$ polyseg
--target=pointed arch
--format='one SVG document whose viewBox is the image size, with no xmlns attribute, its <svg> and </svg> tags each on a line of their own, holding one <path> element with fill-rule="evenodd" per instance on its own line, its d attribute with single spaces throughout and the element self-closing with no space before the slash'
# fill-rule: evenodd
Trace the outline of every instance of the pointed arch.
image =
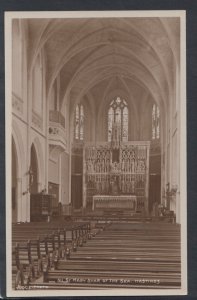
<svg viewBox="0 0 197 300">
<path fill-rule="evenodd" d="M 17 164 L 18 173 L 18 177 L 21 178 L 22 178 L 22 162 L 25 157 L 24 147 L 23 144 L 23 140 L 18 126 L 16 121 L 14 120 L 12 120 L 12 135 L 15 145 L 17 154 L 18 166 Z"/>
<path fill-rule="evenodd" d="M 41 144 L 39 138 L 37 137 L 33 140 L 32 144 L 34 144 L 35 149 L 37 157 L 37 161 L 38 161 L 37 165 L 38 169 L 38 175 L 37 180 L 38 188 L 38 192 L 40 192 L 41 188 L 41 184 L 44 183 L 44 169 L 45 171 L 44 157 Z"/>
</svg>

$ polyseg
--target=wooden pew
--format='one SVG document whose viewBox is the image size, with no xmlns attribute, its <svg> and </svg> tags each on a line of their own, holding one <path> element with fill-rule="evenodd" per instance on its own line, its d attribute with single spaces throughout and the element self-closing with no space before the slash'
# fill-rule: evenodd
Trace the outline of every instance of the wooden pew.
<svg viewBox="0 0 197 300">
<path fill-rule="evenodd" d="M 124 224 L 113 224 L 101 231 L 90 240 L 82 247 L 79 248 L 76 253 L 72 252 L 70 256 L 70 260 L 59 260 L 57 266 L 57 270 L 50 271 L 45 275 L 44 281 L 51 284 L 51 287 L 62 284 L 66 288 L 94 288 L 119 287 L 168 288 L 179 288 L 181 283 L 180 243 L 180 227 L 171 225 L 164 226 L 159 224 L 137 224 L 129 226 Z M 154 284 L 154 280 L 159 280 L 159 285 Z M 124 281 L 120 282 L 121 278 Z"/>
<path fill-rule="evenodd" d="M 81 238 L 83 243 L 90 230 L 90 226 L 89 222 L 83 223 L 74 224 L 56 223 L 51 224 L 45 223 L 31 223 L 13 224 L 12 229 L 12 240 L 13 272 L 13 285 L 16 289 L 18 284 L 28 284 L 43 272 L 45 273 L 53 267 L 55 268 L 58 260 L 65 253 L 70 255 L 70 250 L 68 246 L 70 242 L 71 247 L 75 237 L 77 243 L 81 243 L 79 241 Z"/>
<path fill-rule="evenodd" d="M 82 286 L 83 281 L 85 286 L 90 278 L 90 288 L 93 286 L 103 286 L 102 280 L 108 282 L 108 279 L 112 277 L 112 282 L 109 283 L 109 286 L 113 285 L 118 286 L 117 280 L 118 276 L 129 276 L 134 279 L 134 274 L 140 278 L 146 273 L 149 279 L 155 277 L 146 271 L 151 268 L 153 273 L 159 274 L 162 287 L 168 286 L 171 287 L 180 285 L 180 235 L 179 228 L 176 227 L 167 229 L 161 227 L 158 231 L 157 227 L 151 225 L 148 229 L 140 228 L 124 229 L 118 233 L 117 228 L 109 227 L 107 231 L 101 230 L 99 235 L 93 236 L 88 242 L 83 244 L 83 247 L 79 247 L 76 253 L 73 251 L 71 252 L 70 261 L 59 261 L 57 265 L 57 270 L 52 270 L 51 265 L 44 277 L 46 282 L 59 279 L 62 274 L 70 274 L 70 285 L 77 287 Z M 76 226 L 70 237 L 67 236 L 68 240 L 77 242 L 78 246 L 80 246 L 81 237 L 84 236 L 84 230 Z M 49 247 L 49 251 L 57 250 L 60 239 L 57 234 L 56 247 L 52 246 L 55 240 L 48 240 Z M 78 283 L 74 277 L 75 272 L 81 273 Z M 164 279 L 168 271 L 170 280 Z M 144 283 L 131 282 L 133 286 Z M 125 285 L 126 286 L 129 279 L 125 277 Z M 95 267 L 99 264 L 99 270 L 95 271 Z M 124 283 L 121 283 L 120 287 L 124 287 Z M 99 274 L 99 278 L 94 274 Z M 104 279 L 103 274 L 107 274 Z M 126 245 L 127 251 L 124 250 Z M 119 274 L 114 270 L 118 270 Z"/>
</svg>

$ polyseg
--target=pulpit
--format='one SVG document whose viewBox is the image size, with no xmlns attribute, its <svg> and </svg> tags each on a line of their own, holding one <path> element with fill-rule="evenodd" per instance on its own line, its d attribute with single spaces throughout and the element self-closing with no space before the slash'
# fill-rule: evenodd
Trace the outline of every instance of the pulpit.
<svg viewBox="0 0 197 300">
<path fill-rule="evenodd" d="M 47 221 L 49 216 L 51 216 L 55 210 L 56 212 L 58 208 L 58 204 L 56 200 L 53 195 L 48 194 L 44 194 L 40 193 L 41 194 L 31 194 L 30 199 L 30 218 L 31 222 L 40 221 Z"/>
</svg>

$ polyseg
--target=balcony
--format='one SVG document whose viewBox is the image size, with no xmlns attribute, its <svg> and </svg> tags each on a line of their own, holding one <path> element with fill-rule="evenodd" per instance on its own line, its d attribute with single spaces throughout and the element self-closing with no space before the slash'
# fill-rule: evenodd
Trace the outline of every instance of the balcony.
<svg viewBox="0 0 197 300">
<path fill-rule="evenodd" d="M 49 114 L 49 125 L 48 129 L 49 147 L 50 157 L 54 160 L 56 160 L 61 152 L 63 152 L 67 150 L 67 142 L 65 126 L 65 119 L 63 115 L 60 112 L 56 111 L 50 111 Z"/>
</svg>

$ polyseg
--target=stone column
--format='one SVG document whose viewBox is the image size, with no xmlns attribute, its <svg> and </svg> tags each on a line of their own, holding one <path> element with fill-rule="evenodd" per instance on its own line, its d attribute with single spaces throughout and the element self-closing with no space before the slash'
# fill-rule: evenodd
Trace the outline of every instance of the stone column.
<svg viewBox="0 0 197 300">
<path fill-rule="evenodd" d="M 58 160 L 59 164 L 59 169 L 58 167 L 59 171 L 58 169 L 59 173 L 59 197 L 58 202 L 61 202 L 62 204 L 62 198 L 61 200 L 62 196 L 61 198 L 62 194 L 61 196 L 62 186 L 62 181 L 61 170 L 62 172 L 61 164 L 62 160 L 61 162 L 61 154 L 60 152 Z"/>
<path fill-rule="evenodd" d="M 85 179 L 86 171 L 85 173 L 86 169 L 85 154 L 85 145 L 83 148 L 83 172 L 82 177 L 83 175 L 82 180 L 83 180 L 82 187 L 82 194 L 83 198 L 82 200 L 83 206 L 82 204 L 83 208 L 86 208 L 86 203 L 87 205 L 86 200 L 86 186 Z"/>
<path fill-rule="evenodd" d="M 17 222 L 23 221 L 22 220 L 22 178 L 17 178 L 16 195 L 16 201 L 17 217 Z"/>
</svg>

